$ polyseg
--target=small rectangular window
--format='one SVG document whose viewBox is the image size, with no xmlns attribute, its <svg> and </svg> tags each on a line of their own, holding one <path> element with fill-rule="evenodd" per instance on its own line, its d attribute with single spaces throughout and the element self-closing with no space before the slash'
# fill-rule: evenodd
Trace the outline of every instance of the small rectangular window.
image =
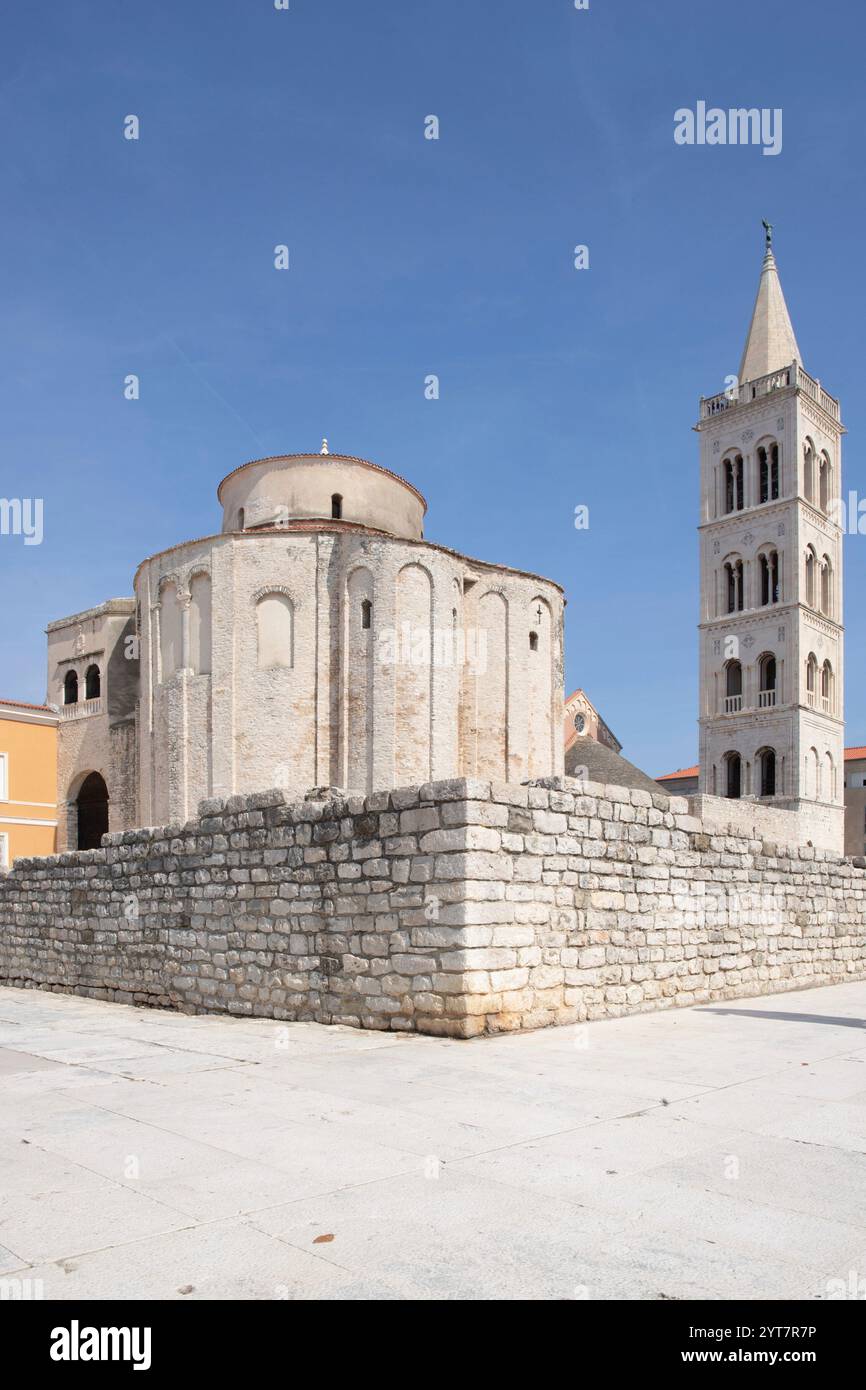
<svg viewBox="0 0 866 1390">
<path fill-rule="evenodd" d="M 9 870 L 9 858 L 8 833 L 0 833 L 0 870 Z"/>
<path fill-rule="evenodd" d="M 8 801 L 8 754 L 4 752 L 0 754 L 0 801 Z"/>
</svg>

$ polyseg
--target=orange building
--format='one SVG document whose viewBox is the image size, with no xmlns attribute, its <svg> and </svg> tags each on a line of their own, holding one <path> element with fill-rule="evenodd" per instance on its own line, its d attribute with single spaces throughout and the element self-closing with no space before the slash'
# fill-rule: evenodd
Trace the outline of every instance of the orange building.
<svg viewBox="0 0 866 1390">
<path fill-rule="evenodd" d="M 0 869 L 8 869 L 17 857 L 55 853 L 57 826 L 56 786 L 57 782 L 57 714 L 47 706 L 40 706 L 11 701 L 0 701 Z"/>
</svg>

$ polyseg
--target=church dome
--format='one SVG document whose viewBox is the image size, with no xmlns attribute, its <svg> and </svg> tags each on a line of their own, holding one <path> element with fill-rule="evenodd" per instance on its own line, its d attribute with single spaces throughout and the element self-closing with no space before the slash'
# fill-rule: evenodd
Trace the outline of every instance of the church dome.
<svg viewBox="0 0 866 1390">
<path fill-rule="evenodd" d="M 222 533 L 319 521 L 384 532 L 402 539 L 422 540 L 426 500 L 412 485 L 388 469 L 362 459 L 323 452 L 270 457 L 249 462 L 231 472 L 220 484 L 216 494 L 223 508 Z"/>
</svg>

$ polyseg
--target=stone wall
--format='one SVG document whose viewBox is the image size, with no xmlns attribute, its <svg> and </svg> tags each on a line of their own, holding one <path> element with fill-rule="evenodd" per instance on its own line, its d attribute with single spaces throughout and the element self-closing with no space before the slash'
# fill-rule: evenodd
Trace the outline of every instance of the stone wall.
<svg viewBox="0 0 866 1390">
<path fill-rule="evenodd" d="M 844 827 L 844 851 L 846 855 L 859 855 L 863 853 L 866 840 L 866 786 L 855 786 L 849 784 L 845 790 Z"/>
<path fill-rule="evenodd" d="M 280 791 L 202 803 L 200 818 L 184 825 L 111 834 L 101 850 L 19 861 L 0 885 L 0 982 L 197 1011 L 217 1011 L 469 1036 L 854 979 L 866 975 L 866 862 L 736 835 L 711 835 L 681 799 L 560 779 L 527 786 L 460 780 L 373 794 L 288 804 Z"/>
<path fill-rule="evenodd" d="M 843 853 L 844 825 L 844 808 L 824 803 L 790 799 L 780 805 L 744 798 L 737 799 L 697 794 L 688 796 L 690 814 L 701 821 L 708 833 L 736 836 L 782 844 L 798 844 L 828 850 L 838 855 Z"/>
</svg>

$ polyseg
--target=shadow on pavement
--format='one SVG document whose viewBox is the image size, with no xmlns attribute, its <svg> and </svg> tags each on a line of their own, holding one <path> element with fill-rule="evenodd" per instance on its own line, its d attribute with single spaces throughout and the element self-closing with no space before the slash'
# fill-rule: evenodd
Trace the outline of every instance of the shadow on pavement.
<svg viewBox="0 0 866 1390">
<path fill-rule="evenodd" d="M 866 1020 L 852 1018 L 766 1010 L 712 1008 L 700 1008 L 697 1012 L 718 1014 L 724 1016 L 738 1016 L 789 1021 L 866 1029 Z"/>
</svg>

